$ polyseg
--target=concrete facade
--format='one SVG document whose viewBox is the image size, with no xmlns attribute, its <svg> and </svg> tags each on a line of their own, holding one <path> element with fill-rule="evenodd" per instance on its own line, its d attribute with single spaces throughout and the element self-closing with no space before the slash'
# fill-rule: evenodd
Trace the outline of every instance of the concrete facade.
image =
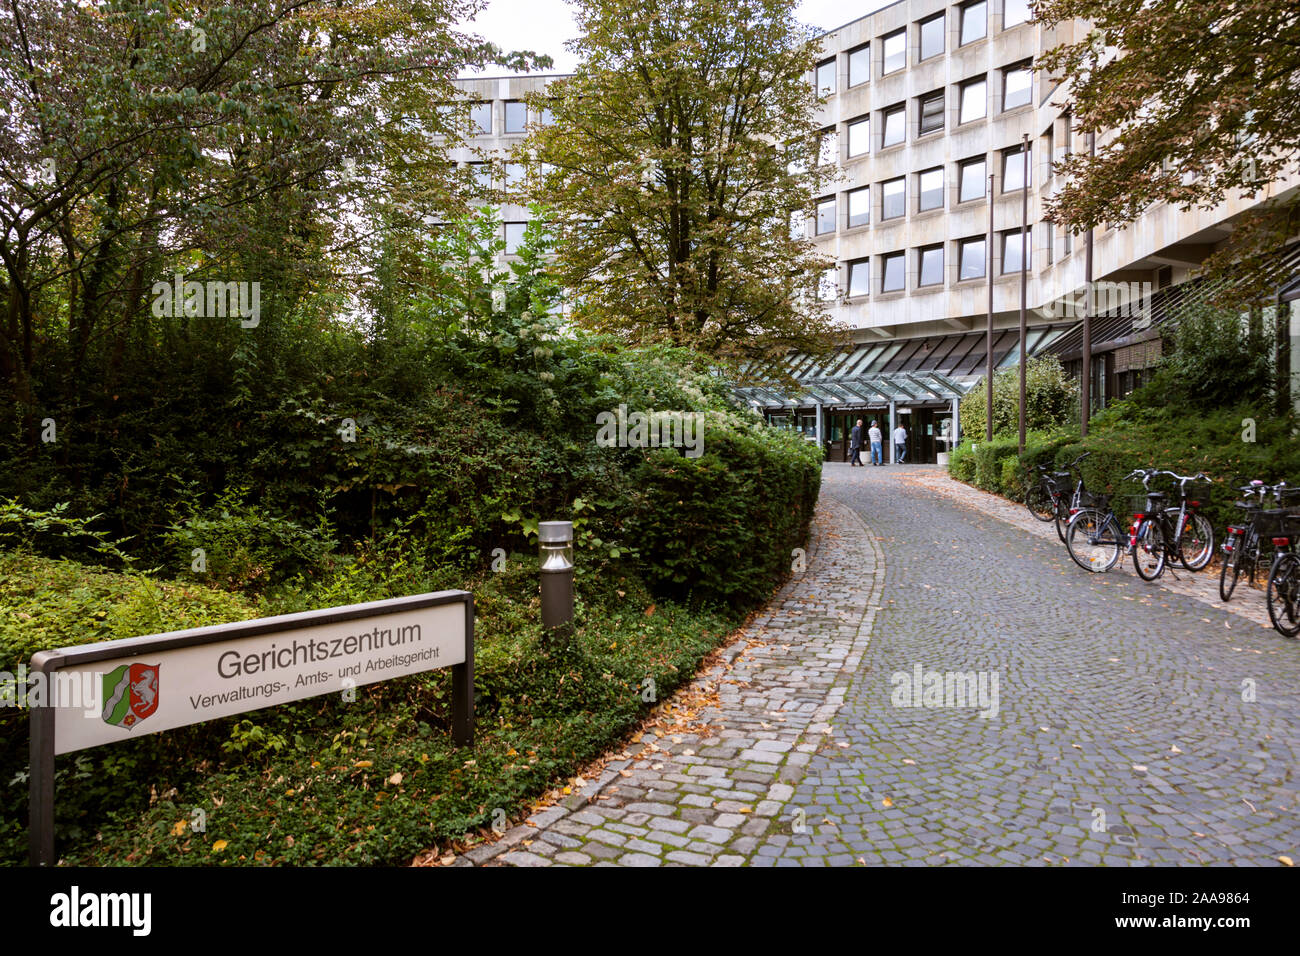
<svg viewBox="0 0 1300 956">
<path fill-rule="evenodd" d="M 988 269 L 992 269 L 994 329 L 1014 327 L 1019 321 L 1021 273 L 1004 253 L 1018 242 L 1025 191 L 1007 178 L 1021 176 L 1021 137 L 1029 136 L 1031 162 L 1028 213 L 1031 252 L 1026 294 L 1030 325 L 1060 324 L 1075 315 L 1066 304 L 1084 291 L 1084 240 L 1044 221 L 1045 201 L 1063 185 L 1050 166 L 1068 152 L 1088 149 L 1087 138 L 1074 131 L 1066 109 L 1067 90 L 1039 71 L 1019 72 L 1043 51 L 1073 39 L 1082 26 L 1069 24 L 1050 30 L 1029 22 L 1024 0 L 981 0 L 955 4 L 944 0 L 903 0 L 823 34 L 821 64 L 807 80 L 822 84 L 827 96 L 818 117 L 827 135 L 824 159 L 839 166 L 841 176 L 818 200 L 806 221 L 797 224 L 837 266 L 824 282 L 833 317 L 860 343 L 984 330 L 988 307 Z M 1252 198 L 1237 197 L 1212 210 L 1183 211 L 1160 203 L 1124 229 L 1099 229 L 1094 238 L 1094 281 L 1143 284 L 1152 292 L 1182 282 L 1231 232 L 1233 219 L 1256 203 L 1300 187 L 1299 173 Z M 508 240 L 528 218 L 522 167 L 509 167 L 504 160 L 524 136 L 516 103 L 528 92 L 543 91 L 555 76 L 461 80 L 467 97 L 490 105 L 491 127 L 451 156 L 463 164 L 494 156 L 493 185 L 511 190 L 501 211 Z M 885 207 L 902 183 L 902 214 Z M 987 184 L 993 174 L 991 250 Z M 900 263 L 902 289 L 885 284 Z M 971 267 L 981 242 L 984 260 L 979 270 Z M 901 108 L 901 140 L 885 139 L 896 130 Z M 866 223 L 852 215 L 866 209 Z"/>
</svg>

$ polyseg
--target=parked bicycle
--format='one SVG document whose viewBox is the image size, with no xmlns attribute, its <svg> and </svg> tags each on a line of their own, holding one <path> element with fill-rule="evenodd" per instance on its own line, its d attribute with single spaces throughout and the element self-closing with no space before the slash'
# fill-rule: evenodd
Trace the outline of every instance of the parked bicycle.
<svg viewBox="0 0 1300 956">
<path fill-rule="evenodd" d="M 1284 636 L 1295 637 L 1300 633 L 1300 556 L 1296 552 L 1296 528 L 1300 515 L 1284 514 L 1278 518 L 1282 533 L 1269 536 L 1275 549 L 1266 589 L 1266 602 L 1270 618 L 1275 629 Z"/>
<path fill-rule="evenodd" d="M 1066 530 L 1065 543 L 1071 558 L 1083 569 L 1097 574 L 1111 570 L 1125 553 L 1130 553 L 1132 546 L 1130 530 L 1122 526 L 1111 505 L 1113 496 L 1109 494 L 1092 495 L 1091 505 L 1075 508 Z M 1156 469 L 1138 469 L 1126 475 L 1124 480 L 1142 480 L 1146 484 L 1155 473 Z"/>
<path fill-rule="evenodd" d="M 1213 554 L 1214 529 L 1208 519 L 1199 513 L 1200 501 L 1191 498 L 1187 486 L 1192 483 L 1212 481 L 1207 474 L 1201 473 L 1191 476 L 1183 476 L 1168 470 L 1148 470 L 1143 479 L 1144 495 L 1133 497 L 1132 551 L 1135 570 L 1145 581 L 1155 581 L 1175 561 L 1191 572 L 1199 570 L 1208 564 Z M 1177 483 L 1179 502 L 1178 506 L 1165 506 L 1166 493 L 1150 490 L 1150 481 L 1160 475 L 1168 475 Z"/>
<path fill-rule="evenodd" d="M 1086 492 L 1081 471 L 1072 493 L 1070 489 L 1074 471 L 1080 462 L 1092 453 L 1084 452 L 1061 471 L 1052 471 L 1046 466 L 1041 465 L 1035 466 L 1039 479 L 1026 490 L 1025 501 L 1027 508 L 1036 519 L 1045 522 L 1054 520 L 1059 539 L 1065 542 L 1065 530 L 1071 516 L 1071 509 Z"/>
<path fill-rule="evenodd" d="M 1228 526 L 1222 551 L 1224 556 L 1220 572 L 1219 590 L 1221 598 L 1226 602 L 1230 600 L 1241 575 L 1245 574 L 1249 583 L 1253 586 L 1257 570 L 1272 564 L 1271 546 L 1273 536 L 1284 537 L 1284 519 L 1290 512 L 1288 503 L 1300 497 L 1300 488 L 1290 487 L 1285 481 L 1271 487 L 1258 479 L 1238 488 L 1244 499 L 1233 504 L 1244 512 L 1242 524 Z M 1270 496 L 1277 507 L 1270 509 L 1264 507 Z"/>
</svg>

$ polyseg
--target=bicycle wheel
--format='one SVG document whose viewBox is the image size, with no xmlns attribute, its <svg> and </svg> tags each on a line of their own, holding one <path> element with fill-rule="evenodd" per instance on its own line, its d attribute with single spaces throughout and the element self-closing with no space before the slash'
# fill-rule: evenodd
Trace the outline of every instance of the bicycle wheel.
<svg viewBox="0 0 1300 956">
<path fill-rule="evenodd" d="M 1141 522 L 1136 535 L 1136 544 L 1133 554 L 1133 561 L 1135 569 L 1141 578 L 1146 581 L 1154 581 L 1164 572 L 1166 561 L 1165 536 L 1158 520 L 1150 517 Z"/>
<path fill-rule="evenodd" d="M 1266 593 L 1266 601 L 1270 618 L 1276 630 L 1289 638 L 1300 634 L 1300 559 L 1294 554 L 1287 553 L 1278 557 L 1270 572 Z"/>
<path fill-rule="evenodd" d="M 1042 482 L 1029 487 L 1025 495 L 1025 503 L 1031 515 L 1038 520 L 1044 522 L 1053 520 L 1056 512 L 1056 507 L 1052 497 L 1047 491 Z"/>
<path fill-rule="evenodd" d="M 1056 508 L 1054 516 L 1054 522 L 1058 536 L 1061 542 L 1065 544 L 1066 538 L 1066 530 L 1072 517 L 1069 508 L 1069 500 L 1064 496 L 1060 496 L 1056 502 Z"/>
<path fill-rule="evenodd" d="M 1238 534 L 1229 534 L 1225 542 L 1226 551 L 1223 557 L 1220 574 L 1219 585 L 1219 592 L 1222 600 L 1226 602 L 1230 600 L 1241 572 L 1242 553 L 1243 543 L 1242 536 Z"/>
<path fill-rule="evenodd" d="M 1180 562 L 1187 570 L 1195 572 L 1201 570 L 1208 564 L 1213 554 L 1214 538 L 1213 527 L 1207 518 L 1200 514 L 1188 515 L 1186 523 L 1178 542 L 1178 550 Z"/>
<path fill-rule="evenodd" d="M 1065 543 L 1071 557 L 1084 570 L 1096 573 L 1108 572 L 1119 560 L 1123 549 L 1122 533 L 1116 522 L 1107 514 L 1091 509 L 1083 509 L 1073 516 L 1065 533 Z"/>
</svg>

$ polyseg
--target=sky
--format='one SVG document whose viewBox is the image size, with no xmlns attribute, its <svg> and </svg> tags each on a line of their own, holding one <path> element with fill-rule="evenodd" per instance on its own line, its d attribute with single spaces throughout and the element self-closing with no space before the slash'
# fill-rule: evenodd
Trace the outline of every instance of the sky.
<svg viewBox="0 0 1300 956">
<path fill-rule="evenodd" d="M 564 42 L 574 37 L 577 30 L 565 0 L 489 0 L 488 7 L 466 27 L 485 39 L 509 50 L 529 50 L 550 55 L 555 60 L 554 73 L 571 73 L 577 64 L 575 58 L 564 46 Z M 798 17 L 805 22 L 824 30 L 832 29 L 887 5 L 889 0 L 803 0 L 797 10 Z M 499 69 L 486 71 L 491 75 L 506 75 Z"/>
</svg>

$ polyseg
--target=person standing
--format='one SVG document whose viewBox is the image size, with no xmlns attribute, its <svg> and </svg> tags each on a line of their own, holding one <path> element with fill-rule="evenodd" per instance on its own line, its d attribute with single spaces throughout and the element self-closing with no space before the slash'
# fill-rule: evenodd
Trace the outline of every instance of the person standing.
<svg viewBox="0 0 1300 956">
<path fill-rule="evenodd" d="M 862 466 L 859 456 L 862 445 L 863 420 L 859 419 L 851 430 L 850 437 L 850 449 L 851 455 L 850 466 Z"/>
<path fill-rule="evenodd" d="M 871 446 L 872 465 L 882 465 L 882 446 L 883 436 L 875 420 L 873 420 L 870 428 L 868 434 Z"/>
<path fill-rule="evenodd" d="M 903 463 L 905 457 L 906 449 L 907 432 L 900 422 L 897 428 L 894 430 L 892 438 L 894 446 L 894 461 L 897 463 Z"/>
</svg>

